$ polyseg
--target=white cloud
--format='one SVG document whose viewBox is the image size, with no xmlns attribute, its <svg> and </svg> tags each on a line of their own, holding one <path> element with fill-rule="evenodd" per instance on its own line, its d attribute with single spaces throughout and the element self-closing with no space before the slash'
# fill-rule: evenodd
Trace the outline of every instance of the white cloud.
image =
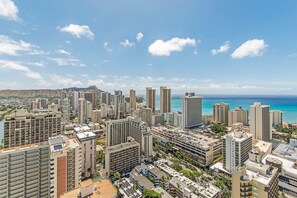
<svg viewBox="0 0 297 198">
<path fill-rule="evenodd" d="M 29 78 L 38 79 L 42 79 L 42 78 L 41 74 L 38 73 L 33 71 L 28 67 L 23 65 L 20 63 L 12 61 L 6 60 L 0 60 L 0 69 L 12 70 L 19 71 L 24 75 L 28 77 Z"/>
<path fill-rule="evenodd" d="M 136 39 L 137 41 L 141 41 L 144 35 L 140 32 L 136 34 Z"/>
<path fill-rule="evenodd" d="M 0 54 L 5 54 L 10 55 L 17 56 L 19 51 L 34 51 L 34 49 L 38 48 L 38 47 L 31 44 L 21 40 L 20 41 L 16 41 L 7 36 L 4 35 L 0 35 Z"/>
<path fill-rule="evenodd" d="M 125 39 L 122 43 L 121 41 L 121 45 L 123 45 L 125 47 L 131 47 L 135 45 L 135 43 L 133 42 L 131 42 L 127 39 Z"/>
<path fill-rule="evenodd" d="M 159 40 L 154 41 L 149 47 L 148 50 L 148 52 L 155 56 L 170 56 L 172 52 L 177 52 L 181 51 L 187 46 L 196 46 L 196 41 L 195 39 L 185 38 L 172 38 L 172 39 L 167 41 Z"/>
<path fill-rule="evenodd" d="M 43 61 L 39 62 L 32 62 L 28 64 L 33 65 L 37 67 L 45 67 L 45 65 Z"/>
<path fill-rule="evenodd" d="M 55 58 L 49 57 L 48 59 L 56 63 L 60 66 L 70 66 L 85 67 L 85 65 L 79 62 L 81 61 L 79 59 L 71 58 Z"/>
<path fill-rule="evenodd" d="M 0 0 L 0 16 L 9 20 L 17 21 L 19 20 L 18 13 L 19 11 L 17 7 L 12 0 Z"/>
<path fill-rule="evenodd" d="M 78 38 L 80 38 L 84 36 L 90 39 L 94 39 L 94 35 L 90 28 L 88 27 L 90 26 L 84 25 L 80 25 L 72 24 L 67 25 L 69 26 L 65 26 L 61 28 L 62 27 L 58 27 L 58 29 L 62 32 L 67 32 Z"/>
<path fill-rule="evenodd" d="M 81 81 L 73 79 L 73 78 L 62 76 L 54 74 L 52 75 L 50 75 L 50 79 L 54 85 L 59 87 L 59 88 L 64 87 L 68 87 L 72 86 L 70 87 L 77 86 L 81 86 L 84 84 Z"/>
<path fill-rule="evenodd" d="M 241 59 L 247 57 L 252 57 L 259 56 L 263 55 L 264 51 L 268 46 L 263 39 L 253 39 L 245 42 L 234 51 L 231 55 L 232 58 L 235 59 Z"/>
<path fill-rule="evenodd" d="M 229 41 L 225 41 L 225 43 L 218 48 L 220 49 L 212 49 L 211 51 L 212 55 L 217 55 L 217 54 L 226 52 L 230 49 L 230 45 Z"/>
<path fill-rule="evenodd" d="M 103 46 L 106 51 L 111 52 L 112 50 L 112 48 L 108 45 L 110 45 L 109 42 L 107 42 L 107 41 L 103 43 Z"/>
<path fill-rule="evenodd" d="M 71 55 L 71 53 L 65 50 L 61 49 L 57 50 L 56 49 L 56 53 L 60 54 Z"/>
</svg>

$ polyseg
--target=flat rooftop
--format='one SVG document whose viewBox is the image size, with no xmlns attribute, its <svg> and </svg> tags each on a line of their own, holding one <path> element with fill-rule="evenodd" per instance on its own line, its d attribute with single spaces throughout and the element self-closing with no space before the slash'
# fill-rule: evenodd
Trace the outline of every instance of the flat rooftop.
<svg viewBox="0 0 297 198">
<path fill-rule="evenodd" d="M 290 174 L 290 175 L 294 175 L 294 177 L 297 177 L 297 169 L 295 167 L 295 162 L 281 157 L 270 154 L 266 155 L 262 160 L 262 163 L 265 164 L 266 164 L 266 160 L 269 158 L 275 159 L 282 162 L 282 172 Z"/>
<path fill-rule="evenodd" d="M 133 187 L 133 183 L 127 178 L 125 178 L 120 182 L 120 186 L 119 190 L 121 194 L 124 194 L 124 198 L 142 198 L 142 194 L 138 189 L 134 189 Z"/>
<path fill-rule="evenodd" d="M 157 127 L 152 127 L 151 131 L 153 135 L 168 137 L 169 137 L 172 139 L 176 139 L 187 143 L 193 145 L 197 147 L 209 148 L 210 146 L 214 144 L 218 144 L 221 140 L 205 136 L 200 134 L 194 133 L 194 132 L 190 130 L 186 130 L 172 127 L 168 128 L 164 126 L 159 126 Z"/>
<path fill-rule="evenodd" d="M 48 143 L 46 142 L 40 142 L 42 143 L 30 144 L 24 145 L 15 147 L 5 148 L 0 149 L 0 154 L 1 154 L 17 151 L 21 151 L 26 149 L 35 148 L 40 147 L 38 146 L 48 145 Z"/>
<path fill-rule="evenodd" d="M 250 133 L 243 132 L 240 130 L 235 130 L 223 136 L 222 138 L 226 138 L 228 137 L 233 139 L 237 142 L 242 142 L 246 140 L 247 139 L 252 137 L 252 134 Z"/>
<path fill-rule="evenodd" d="M 101 181 L 98 181 L 94 183 L 94 187 L 97 187 L 97 190 L 94 190 L 92 195 L 90 195 L 90 198 L 115 198 L 117 194 L 116 188 L 114 187 L 110 181 L 106 179 L 102 179 Z M 80 192 L 80 188 L 78 188 L 76 189 L 66 193 L 65 194 L 60 197 L 62 198 L 76 198 L 79 192 Z"/>
<path fill-rule="evenodd" d="M 83 140 L 83 139 L 92 138 L 96 138 L 96 135 L 92 132 L 80 132 L 82 133 L 78 133 L 76 134 L 78 139 Z"/>
<path fill-rule="evenodd" d="M 272 145 L 272 143 L 259 140 L 253 139 L 252 145 L 253 143 L 253 149 L 257 150 L 258 151 L 265 152 L 263 153 L 269 154 L 271 153 Z"/>
<path fill-rule="evenodd" d="M 290 144 L 279 144 L 275 150 L 273 152 L 274 155 L 279 156 L 283 158 L 285 158 L 293 161 L 297 160 L 297 148 L 293 148 L 295 147 L 288 145 Z"/>
</svg>

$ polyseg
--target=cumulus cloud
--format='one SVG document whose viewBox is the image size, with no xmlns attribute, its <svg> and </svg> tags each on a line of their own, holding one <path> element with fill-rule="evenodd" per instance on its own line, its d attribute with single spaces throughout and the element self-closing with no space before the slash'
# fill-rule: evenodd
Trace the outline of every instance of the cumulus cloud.
<svg viewBox="0 0 297 198">
<path fill-rule="evenodd" d="M 0 60 L 0 69 L 12 70 L 16 71 L 20 71 L 21 73 L 29 78 L 38 79 L 42 79 L 42 75 L 37 72 L 32 71 L 29 67 L 25 66 L 22 64 L 17 62 L 6 60 Z"/>
<path fill-rule="evenodd" d="M 140 32 L 136 34 L 136 39 L 137 41 L 141 41 L 144 35 Z"/>
<path fill-rule="evenodd" d="M 219 47 L 219 49 L 212 49 L 211 51 L 212 55 L 218 55 L 216 54 L 227 52 L 230 48 L 230 42 L 228 41 L 227 40 L 224 44 Z"/>
<path fill-rule="evenodd" d="M 73 78 L 57 75 L 56 74 L 52 74 L 51 76 L 50 74 L 50 81 L 54 83 L 52 84 L 55 84 L 55 86 L 64 87 L 77 86 L 81 86 L 84 84 L 81 81 L 73 79 Z"/>
<path fill-rule="evenodd" d="M 34 45 L 21 40 L 20 41 L 16 41 L 7 36 L 3 35 L 0 35 L 0 54 L 3 54 L 17 56 L 20 51 L 32 51 L 38 47 Z"/>
<path fill-rule="evenodd" d="M 12 0 L 0 0 L 0 17 L 8 19 L 8 20 L 17 21 L 19 20 L 18 13 L 19 11 L 17 7 Z"/>
<path fill-rule="evenodd" d="M 259 56 L 263 55 L 264 51 L 268 46 L 263 39 L 253 39 L 245 42 L 240 46 L 231 54 L 231 58 L 236 59 L 241 59 L 247 57 L 252 57 Z"/>
<path fill-rule="evenodd" d="M 131 47 L 135 45 L 135 43 L 134 42 L 130 42 L 128 39 L 125 39 L 122 43 L 121 41 L 121 45 L 125 47 Z"/>
<path fill-rule="evenodd" d="M 83 37 L 83 36 L 88 38 L 89 39 L 94 39 L 94 34 L 89 27 L 90 26 L 85 25 L 69 24 L 69 25 L 62 27 L 63 28 L 59 27 L 57 28 L 62 32 L 66 32 L 72 34 L 74 37 L 79 38 Z"/>
<path fill-rule="evenodd" d="M 185 38 L 172 38 L 172 39 L 167 41 L 159 40 L 154 41 L 149 47 L 148 50 L 148 52 L 155 56 L 170 56 L 172 52 L 177 52 L 181 51 L 187 46 L 196 46 L 196 41 L 195 39 Z"/>
<path fill-rule="evenodd" d="M 107 41 L 103 43 L 103 46 L 106 51 L 111 52 L 112 51 L 112 47 L 111 49 L 109 42 L 108 43 Z"/>
</svg>

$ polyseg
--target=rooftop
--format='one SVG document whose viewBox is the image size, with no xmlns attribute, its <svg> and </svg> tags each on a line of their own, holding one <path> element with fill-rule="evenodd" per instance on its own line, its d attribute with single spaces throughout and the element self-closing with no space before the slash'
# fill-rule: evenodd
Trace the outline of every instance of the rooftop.
<svg viewBox="0 0 297 198">
<path fill-rule="evenodd" d="M 137 181 L 139 185 L 144 187 L 146 189 L 151 189 L 155 186 L 154 185 L 149 179 L 142 175 L 137 173 L 137 172 L 134 171 L 130 173 L 132 175 L 133 179 Z"/>
<path fill-rule="evenodd" d="M 2 154 L 3 152 L 3 154 L 15 151 L 21 151 L 26 149 L 35 148 L 40 147 L 38 146 L 48 145 L 48 143 L 46 142 L 40 142 L 42 143 L 30 144 L 24 145 L 15 147 L 5 148 L 0 149 L 0 154 Z"/>
<path fill-rule="evenodd" d="M 219 144 L 221 140 L 195 133 L 194 132 L 190 130 L 186 130 L 172 127 L 168 128 L 164 126 L 160 126 L 156 127 L 152 127 L 151 131 L 153 135 L 157 135 L 172 139 L 177 139 L 181 141 L 187 142 L 189 144 L 193 145 L 197 147 L 201 147 L 205 149 L 209 148 L 211 145 L 215 144 Z"/>
<path fill-rule="evenodd" d="M 158 187 L 151 189 L 155 191 L 160 194 L 161 194 L 161 197 L 164 198 L 174 198 L 162 188 L 161 187 Z"/>
<path fill-rule="evenodd" d="M 92 132 L 80 132 L 82 133 L 77 133 L 76 135 L 79 140 L 82 140 L 90 138 L 96 138 L 96 135 Z"/>
<path fill-rule="evenodd" d="M 94 189 L 93 194 L 89 197 L 92 198 L 99 198 L 97 197 L 104 198 L 115 198 L 117 193 L 116 189 L 115 188 L 110 181 L 106 179 L 102 179 L 101 181 L 96 181 L 98 182 L 93 183 L 95 188 Z M 77 189 L 70 191 L 61 196 L 61 198 L 72 198 L 77 197 L 80 191 L 80 188 L 77 188 Z"/>
<path fill-rule="evenodd" d="M 267 155 L 262 159 L 262 163 L 266 164 L 266 160 L 269 158 L 275 159 L 281 162 L 282 162 L 282 172 L 286 174 L 289 174 L 296 178 L 297 176 L 297 170 L 295 164 L 296 163 L 292 161 L 281 157 L 270 154 Z"/>
<path fill-rule="evenodd" d="M 222 138 L 231 138 L 235 141 L 238 142 L 242 142 L 246 140 L 247 139 L 252 137 L 252 134 L 250 133 L 243 132 L 239 130 L 235 130 L 223 136 Z"/>
<path fill-rule="evenodd" d="M 123 196 L 124 194 L 124 198 L 140 198 L 142 197 L 142 193 L 137 189 L 134 189 L 133 186 L 133 182 L 132 184 L 128 178 L 124 178 L 120 183 L 119 193 L 120 192 Z"/>
<path fill-rule="evenodd" d="M 279 144 L 279 145 L 273 152 L 274 155 L 290 160 L 294 161 L 297 160 L 297 148 L 294 148 L 294 147 L 287 144 Z"/>
</svg>

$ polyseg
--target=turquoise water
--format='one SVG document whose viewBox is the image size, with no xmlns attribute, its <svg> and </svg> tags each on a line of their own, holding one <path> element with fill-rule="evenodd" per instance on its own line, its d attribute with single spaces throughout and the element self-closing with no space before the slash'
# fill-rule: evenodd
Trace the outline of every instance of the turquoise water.
<svg viewBox="0 0 297 198">
<path fill-rule="evenodd" d="M 229 95 L 224 96 L 204 95 L 202 101 L 203 115 L 208 115 L 212 114 L 213 110 L 213 104 L 221 102 L 230 103 L 230 109 L 233 110 L 237 106 L 241 106 L 245 109 L 249 109 L 249 106 L 256 102 L 260 102 L 264 105 L 270 105 L 270 110 L 280 110 L 284 112 L 283 119 L 286 122 L 293 123 L 297 123 L 297 96 L 233 96 Z M 178 96 L 172 96 L 171 107 L 173 112 L 182 110 L 182 95 Z M 159 98 L 157 98 L 156 105 L 159 110 Z"/>
</svg>

